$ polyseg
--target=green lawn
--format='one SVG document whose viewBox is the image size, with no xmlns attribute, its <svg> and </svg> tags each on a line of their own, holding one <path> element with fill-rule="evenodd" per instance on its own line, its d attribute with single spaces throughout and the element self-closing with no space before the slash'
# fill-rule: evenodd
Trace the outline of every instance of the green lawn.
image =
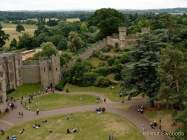
<svg viewBox="0 0 187 140">
<path fill-rule="evenodd" d="M 48 94 L 43 96 L 35 97 L 31 104 L 28 104 L 27 107 L 34 111 L 38 108 L 41 110 L 49 110 L 61 108 L 65 107 L 69 107 L 78 105 L 95 104 L 96 102 L 96 97 L 87 95 L 76 95 L 60 94 Z"/>
<path fill-rule="evenodd" d="M 35 93 L 41 90 L 41 88 L 40 84 L 25 84 L 19 87 L 14 91 L 8 94 L 10 95 L 7 95 L 15 98 L 19 98 L 23 96 L 27 96 Z"/>
<path fill-rule="evenodd" d="M 120 100 L 119 94 L 120 88 L 120 86 L 119 85 L 113 86 L 113 88 L 111 87 L 103 88 L 91 86 L 89 87 L 81 87 L 69 84 L 66 84 L 65 89 L 65 90 L 67 89 L 71 92 L 92 92 L 99 93 L 104 95 L 110 99 L 114 101 L 116 101 Z"/>
<path fill-rule="evenodd" d="M 72 114 L 68 120 L 66 116 L 58 116 L 50 118 L 47 119 L 49 123 L 43 124 L 41 122 L 42 120 L 35 121 L 24 124 L 13 128 L 7 131 L 5 136 L 0 136 L 0 139 L 5 140 L 6 140 L 6 136 L 17 135 L 17 139 L 20 140 L 108 140 L 109 135 L 113 135 L 117 140 L 145 140 L 144 136 L 135 128 L 135 126 L 125 119 L 119 116 L 110 113 L 100 114 L 99 115 L 95 113 L 88 112 L 86 113 L 80 113 Z M 78 128 L 79 132 L 78 133 L 70 134 L 66 134 L 66 132 L 67 128 Z M 32 128 L 32 125 L 37 122 L 41 124 L 41 127 L 37 129 Z M 20 135 L 18 132 L 24 128 L 25 129 L 24 133 Z M 50 130 L 52 130 L 52 133 L 49 133 Z"/>
</svg>

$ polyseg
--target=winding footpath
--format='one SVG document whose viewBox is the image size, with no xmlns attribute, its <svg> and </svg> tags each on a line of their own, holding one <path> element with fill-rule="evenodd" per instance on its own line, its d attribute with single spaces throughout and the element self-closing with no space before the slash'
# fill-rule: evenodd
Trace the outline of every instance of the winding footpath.
<svg viewBox="0 0 187 140">
<path fill-rule="evenodd" d="M 85 94 L 93 96 L 99 97 L 103 100 L 105 98 L 107 102 L 94 105 L 86 105 L 71 107 L 64 108 L 47 111 L 41 111 L 39 115 L 37 116 L 35 112 L 31 112 L 27 110 L 18 102 L 16 102 L 16 109 L 7 114 L 1 118 L 0 119 L 0 130 L 6 130 L 14 126 L 22 124 L 26 122 L 42 118 L 56 116 L 56 115 L 60 115 L 72 113 L 82 112 L 95 111 L 96 107 L 105 107 L 107 112 L 115 113 L 116 114 L 121 116 L 125 118 L 134 124 L 145 137 L 146 140 L 167 140 L 169 139 L 165 136 L 161 135 L 153 135 L 152 131 L 153 132 L 161 132 L 157 129 L 151 129 L 149 125 L 150 122 L 141 114 L 136 111 L 136 106 L 139 104 L 144 104 L 147 102 L 143 99 L 134 99 L 130 101 L 125 101 L 125 103 L 123 104 L 122 103 L 118 102 L 113 102 L 101 94 L 92 92 L 91 93 L 85 92 L 86 93 L 81 92 L 80 94 Z M 18 118 L 18 112 L 22 112 L 24 113 L 24 117 L 22 118 Z M 118 107 L 121 106 L 125 105 L 123 106 L 129 106 L 128 110 L 127 111 L 120 108 Z M 58 93 L 61 94 L 67 94 L 65 93 Z M 72 93 L 67 93 L 70 94 L 74 94 Z"/>
</svg>

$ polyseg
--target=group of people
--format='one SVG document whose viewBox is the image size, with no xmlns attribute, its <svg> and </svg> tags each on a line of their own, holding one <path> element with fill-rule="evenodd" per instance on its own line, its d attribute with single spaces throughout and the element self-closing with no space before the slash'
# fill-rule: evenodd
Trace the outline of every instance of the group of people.
<svg viewBox="0 0 187 140">
<path fill-rule="evenodd" d="M 67 130 L 67 134 L 77 133 L 78 132 L 78 128 L 68 128 Z"/>
<path fill-rule="evenodd" d="M 137 112 L 140 112 L 142 115 L 144 112 L 144 106 L 142 105 L 138 105 L 137 108 Z"/>
<path fill-rule="evenodd" d="M 99 113 L 103 113 L 107 110 L 106 109 L 105 107 L 98 107 L 97 109 L 96 107 L 96 112 Z"/>
<path fill-rule="evenodd" d="M 24 114 L 23 112 L 19 112 L 18 114 L 18 118 L 23 118 Z"/>
<path fill-rule="evenodd" d="M 162 130 L 161 125 L 161 119 L 160 119 L 158 124 L 155 119 L 153 122 L 150 122 L 150 127 L 153 129 L 157 128 L 158 126 L 160 130 Z"/>
</svg>

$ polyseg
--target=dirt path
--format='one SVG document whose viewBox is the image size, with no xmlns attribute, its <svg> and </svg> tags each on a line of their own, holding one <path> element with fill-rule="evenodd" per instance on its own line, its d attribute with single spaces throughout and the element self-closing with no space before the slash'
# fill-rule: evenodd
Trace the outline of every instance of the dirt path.
<svg viewBox="0 0 187 140">
<path fill-rule="evenodd" d="M 0 129 L 6 130 L 14 126 L 22 124 L 29 121 L 35 120 L 40 118 L 51 117 L 53 116 L 66 114 L 80 112 L 95 111 L 96 107 L 100 106 L 105 107 L 108 112 L 114 113 L 126 118 L 127 119 L 131 122 L 142 132 L 146 139 L 147 140 L 167 140 L 166 136 L 157 135 L 153 136 L 151 132 L 159 132 L 158 128 L 154 130 L 150 128 L 149 124 L 150 122 L 141 114 L 137 112 L 136 111 L 136 105 L 141 104 L 145 104 L 145 100 L 125 101 L 125 103 L 124 104 L 117 102 L 113 102 L 104 96 L 104 95 L 97 93 L 92 92 L 87 94 L 94 96 L 99 97 L 102 99 L 106 98 L 107 99 L 107 103 L 103 103 L 95 105 L 89 105 L 70 107 L 65 108 L 46 111 L 41 111 L 39 115 L 37 116 L 35 112 L 32 112 L 25 110 L 19 102 L 16 102 L 16 104 L 17 108 L 13 111 L 6 115 L 2 118 L 0 120 Z M 120 106 L 127 105 L 131 107 L 127 111 L 117 108 L 118 105 L 122 105 Z M 18 118 L 18 112 L 24 112 L 24 117 L 22 118 Z M 86 95 L 86 92 L 82 93 Z M 80 93 L 75 93 L 78 94 L 82 94 Z M 72 94 L 74 93 L 69 93 Z"/>
</svg>

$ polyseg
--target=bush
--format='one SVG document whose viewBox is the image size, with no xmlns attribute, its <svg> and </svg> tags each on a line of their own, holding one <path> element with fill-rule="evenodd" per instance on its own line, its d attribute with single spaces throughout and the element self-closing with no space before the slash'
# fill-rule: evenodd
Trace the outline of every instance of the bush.
<svg viewBox="0 0 187 140">
<path fill-rule="evenodd" d="M 127 52 L 123 53 L 120 57 L 120 62 L 124 64 L 129 62 L 130 60 L 130 59 Z"/>
<path fill-rule="evenodd" d="M 70 59 L 71 60 L 72 59 L 71 55 L 70 55 L 67 53 L 63 53 L 60 57 L 60 63 L 62 67 L 63 65 L 68 63 Z"/>
<path fill-rule="evenodd" d="M 105 61 L 109 59 L 111 57 L 108 55 L 100 53 L 98 56 L 99 58 L 100 59 Z"/>
<path fill-rule="evenodd" d="M 109 58 L 107 62 L 109 66 L 116 65 L 120 63 L 119 59 L 115 57 L 111 58 Z"/>
<path fill-rule="evenodd" d="M 111 85 L 112 83 L 110 80 L 102 76 L 100 76 L 99 78 L 98 76 L 96 83 L 94 84 L 98 87 L 107 87 Z"/>
<path fill-rule="evenodd" d="M 58 85 L 55 86 L 55 89 L 61 91 L 63 91 L 64 87 L 66 83 L 65 81 L 60 81 Z"/>
<path fill-rule="evenodd" d="M 115 47 L 114 50 L 114 52 L 120 52 L 121 51 L 119 47 Z"/>
<path fill-rule="evenodd" d="M 97 69 L 96 68 L 96 72 L 100 75 L 105 76 L 109 74 L 111 72 L 109 67 L 101 67 Z"/>
<path fill-rule="evenodd" d="M 79 85 L 82 86 L 93 86 L 95 84 L 97 76 L 98 76 L 96 73 L 92 72 L 87 72 L 86 74 L 85 72 L 80 80 Z"/>
<path fill-rule="evenodd" d="M 107 46 L 103 48 L 100 50 L 103 52 L 109 52 L 111 49 L 111 47 Z"/>
</svg>

